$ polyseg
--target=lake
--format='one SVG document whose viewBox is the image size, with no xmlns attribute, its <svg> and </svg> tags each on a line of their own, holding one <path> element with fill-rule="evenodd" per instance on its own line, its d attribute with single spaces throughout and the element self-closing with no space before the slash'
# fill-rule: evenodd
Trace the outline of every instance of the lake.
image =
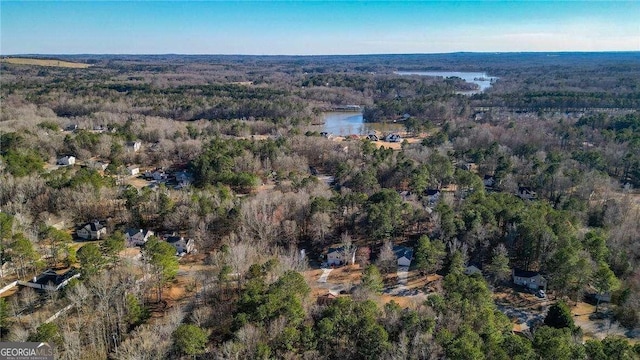
<svg viewBox="0 0 640 360">
<path fill-rule="evenodd" d="M 328 112 L 323 114 L 323 119 L 324 125 L 321 125 L 322 130 L 317 130 L 327 132 L 334 135 L 343 136 L 353 134 L 366 135 L 374 131 L 379 131 L 385 133 L 404 131 L 404 126 L 400 123 L 365 123 L 362 113 L 352 112 Z M 499 78 L 490 76 L 483 72 L 434 71 L 398 71 L 394 74 L 403 75 L 411 75 L 441 77 L 445 78 L 450 77 L 458 77 L 467 82 L 474 83 L 479 86 L 479 90 L 467 91 L 462 91 L 458 93 L 470 95 L 482 92 L 491 86 L 494 81 Z"/>
<path fill-rule="evenodd" d="M 400 75 L 411 75 L 426 76 L 447 78 L 450 77 L 457 77 L 462 79 L 467 82 L 474 83 L 479 86 L 479 90 L 465 91 L 458 92 L 464 94 L 474 94 L 482 92 L 491 87 L 492 83 L 499 78 L 490 76 L 483 72 L 468 72 L 446 71 L 396 71 L 395 74 Z"/>
<path fill-rule="evenodd" d="M 363 113 L 345 112 L 330 112 L 323 114 L 324 125 L 321 125 L 323 131 L 339 136 L 344 136 L 353 134 L 362 135 L 366 135 L 374 131 L 380 131 L 385 133 L 390 132 L 404 131 L 404 125 L 397 123 L 364 123 Z"/>
</svg>

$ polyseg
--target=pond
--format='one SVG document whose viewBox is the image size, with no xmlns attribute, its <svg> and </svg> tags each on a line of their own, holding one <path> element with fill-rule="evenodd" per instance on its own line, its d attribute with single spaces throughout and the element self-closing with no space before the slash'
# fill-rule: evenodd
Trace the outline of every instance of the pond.
<svg viewBox="0 0 640 360">
<path fill-rule="evenodd" d="M 399 123 L 365 123 L 362 113 L 346 112 L 331 112 L 323 114 L 323 120 L 322 131 L 339 136 L 345 136 L 353 134 L 362 135 L 366 135 L 375 131 L 379 131 L 385 133 L 403 131 L 405 127 Z"/>
</svg>

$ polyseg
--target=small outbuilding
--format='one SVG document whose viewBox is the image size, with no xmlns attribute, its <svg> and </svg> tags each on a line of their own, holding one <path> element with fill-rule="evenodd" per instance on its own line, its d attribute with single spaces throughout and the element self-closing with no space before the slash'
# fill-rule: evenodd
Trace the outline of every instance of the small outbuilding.
<svg viewBox="0 0 640 360">
<path fill-rule="evenodd" d="M 140 171 L 138 166 L 133 165 L 128 167 L 127 168 L 127 174 L 131 176 L 134 176 L 138 175 Z"/>
</svg>

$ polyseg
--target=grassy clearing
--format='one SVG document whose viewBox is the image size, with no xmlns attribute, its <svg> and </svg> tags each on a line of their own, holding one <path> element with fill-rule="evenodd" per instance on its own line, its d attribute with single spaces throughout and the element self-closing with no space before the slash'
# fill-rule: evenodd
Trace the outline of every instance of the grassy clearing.
<svg viewBox="0 0 640 360">
<path fill-rule="evenodd" d="M 0 59 L 0 62 L 23 65 L 30 65 L 43 66 L 54 67 L 77 68 L 87 68 L 92 65 L 81 63 L 77 63 L 65 61 L 57 60 L 46 59 L 24 58 L 11 58 L 6 58 Z"/>
</svg>

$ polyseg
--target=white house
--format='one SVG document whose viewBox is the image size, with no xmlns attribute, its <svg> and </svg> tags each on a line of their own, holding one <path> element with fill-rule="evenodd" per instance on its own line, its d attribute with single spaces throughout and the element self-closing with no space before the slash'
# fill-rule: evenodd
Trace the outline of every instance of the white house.
<svg viewBox="0 0 640 360">
<path fill-rule="evenodd" d="M 106 227 L 101 224 L 97 220 L 87 224 L 76 232 L 77 236 L 83 239 L 92 240 L 98 240 L 104 238 L 106 235 L 107 231 Z"/>
<path fill-rule="evenodd" d="M 131 176 L 133 176 L 138 175 L 140 171 L 138 166 L 133 165 L 128 167 L 127 168 L 127 174 Z"/>
<path fill-rule="evenodd" d="M 394 246 L 392 251 L 396 254 L 397 263 L 399 267 L 409 267 L 411 264 L 413 257 L 413 249 L 408 247 L 398 246 Z"/>
<path fill-rule="evenodd" d="M 140 229 L 128 229 L 125 233 L 125 241 L 127 247 L 142 246 L 147 242 L 150 236 L 154 235 L 153 231 Z"/>
<path fill-rule="evenodd" d="M 514 284 L 524 286 L 536 290 L 541 288 L 546 290 L 547 281 L 542 275 L 537 272 L 532 271 L 528 271 L 517 269 L 512 269 L 512 275 Z"/>
<path fill-rule="evenodd" d="M 195 245 L 192 239 L 186 239 L 180 236 L 167 236 L 165 239 L 167 242 L 176 248 L 176 255 L 181 256 L 190 253 L 195 249 Z"/>
<path fill-rule="evenodd" d="M 76 158 L 73 156 L 65 156 L 63 157 L 58 159 L 57 161 L 57 165 L 67 166 L 72 165 L 74 165 L 76 161 Z"/>
<path fill-rule="evenodd" d="M 131 142 L 127 142 L 126 145 L 126 151 L 129 152 L 136 152 L 140 150 L 141 148 L 142 143 L 139 141 L 135 141 Z"/>
<path fill-rule="evenodd" d="M 327 254 L 327 265 L 343 265 L 348 263 L 355 264 L 355 249 L 349 253 L 345 252 L 344 247 L 333 247 L 328 249 Z"/>
</svg>

